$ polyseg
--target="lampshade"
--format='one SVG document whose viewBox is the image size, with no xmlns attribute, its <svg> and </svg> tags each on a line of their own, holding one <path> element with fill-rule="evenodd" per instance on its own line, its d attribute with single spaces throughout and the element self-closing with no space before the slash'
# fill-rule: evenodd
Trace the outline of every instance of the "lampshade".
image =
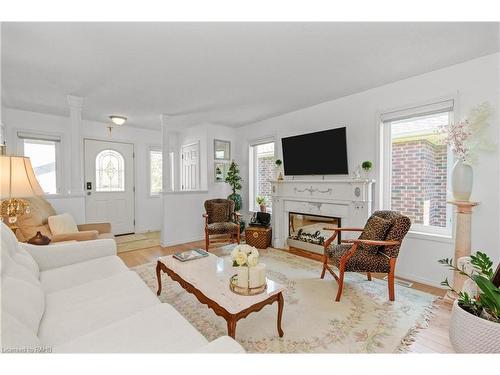
<svg viewBox="0 0 500 375">
<path fill-rule="evenodd" d="M 1 156 L 0 165 L 0 199 L 23 198 L 44 195 L 44 191 L 39 185 L 28 157 L 10 156 Z"/>
</svg>

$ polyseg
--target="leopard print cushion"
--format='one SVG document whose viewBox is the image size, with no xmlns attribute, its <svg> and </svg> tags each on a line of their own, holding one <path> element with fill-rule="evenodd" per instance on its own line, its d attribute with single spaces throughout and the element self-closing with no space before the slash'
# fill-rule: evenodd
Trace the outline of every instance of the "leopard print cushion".
<svg viewBox="0 0 500 375">
<path fill-rule="evenodd" d="M 216 222 L 218 223 L 214 223 L 208 224 L 207 228 L 208 234 L 224 234 L 233 233 L 237 234 L 237 233 L 239 229 L 239 225 L 235 223 L 231 222 Z"/>
<path fill-rule="evenodd" d="M 231 217 L 234 210 L 234 201 L 227 199 L 213 199 L 205 201 L 205 209 L 208 216 L 208 224 L 213 223 L 226 222 L 231 221 Z"/>
<path fill-rule="evenodd" d="M 363 231 L 359 237 L 359 239 L 372 240 L 386 240 L 386 235 L 392 224 L 390 220 L 385 219 L 375 215 L 372 215 L 368 220 L 365 226 Z M 360 244 L 359 247 L 362 249 L 376 253 L 379 251 L 380 246 L 372 246 L 364 244 Z"/>
<path fill-rule="evenodd" d="M 345 267 L 345 271 L 350 272 L 375 272 L 388 273 L 390 269 L 389 259 L 383 255 L 358 247 L 357 251 L 354 254 L 348 261 Z M 331 245 L 327 249 L 327 254 L 330 261 L 332 263 L 338 268 L 340 264 L 340 258 L 351 249 L 352 244 L 341 244 L 339 245 Z"/>
</svg>

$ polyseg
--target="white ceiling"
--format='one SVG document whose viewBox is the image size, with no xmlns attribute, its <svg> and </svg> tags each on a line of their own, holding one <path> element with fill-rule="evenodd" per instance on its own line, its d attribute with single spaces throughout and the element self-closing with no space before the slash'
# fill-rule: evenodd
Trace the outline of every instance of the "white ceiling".
<svg viewBox="0 0 500 375">
<path fill-rule="evenodd" d="M 122 114 L 129 118 L 128 125 L 158 128 L 160 113 L 171 114 L 177 127 L 207 122 L 232 126 L 239 126 L 395 81 L 496 52 L 499 48 L 498 23 L 2 23 L 2 86 L 4 107 L 64 115 L 68 114 L 66 95 L 70 94 L 85 97 L 83 117 L 90 120 L 106 121 L 109 114 Z"/>
</svg>

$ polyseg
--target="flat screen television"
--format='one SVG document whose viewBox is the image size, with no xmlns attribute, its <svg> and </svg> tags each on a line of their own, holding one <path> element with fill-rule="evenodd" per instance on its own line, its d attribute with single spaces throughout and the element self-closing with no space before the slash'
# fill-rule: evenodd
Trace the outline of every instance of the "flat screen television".
<svg viewBox="0 0 500 375">
<path fill-rule="evenodd" d="M 346 137 L 346 127 L 295 136 L 282 138 L 283 163 L 285 175 L 293 176 L 296 175 L 343 175 L 348 174 L 348 167 Z"/>
</svg>

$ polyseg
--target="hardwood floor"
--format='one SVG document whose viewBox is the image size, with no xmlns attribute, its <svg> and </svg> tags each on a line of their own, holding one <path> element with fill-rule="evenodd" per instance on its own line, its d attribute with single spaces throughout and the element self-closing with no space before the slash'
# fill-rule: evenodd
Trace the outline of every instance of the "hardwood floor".
<svg viewBox="0 0 500 375">
<path fill-rule="evenodd" d="M 451 309 L 451 305 L 441 299 L 436 302 L 436 306 L 433 310 L 433 314 L 428 323 L 428 327 L 419 331 L 415 337 L 415 340 L 409 348 L 409 353 L 454 353 L 448 337 L 448 329 Z M 127 252 L 118 254 L 128 267 L 132 267 L 143 264 L 155 261 L 159 256 L 169 255 L 179 251 L 183 251 L 195 248 L 204 248 L 204 241 L 197 241 L 174 246 L 164 247 L 156 246 Z M 412 288 L 436 295 L 442 297 L 445 292 L 441 289 L 423 284 L 413 282 Z M 297 249 L 289 249 L 292 253 L 312 259 L 322 261 L 322 256 Z M 372 274 L 373 277 L 382 278 L 386 274 Z M 211 247 L 215 248 L 216 244 Z"/>
</svg>

